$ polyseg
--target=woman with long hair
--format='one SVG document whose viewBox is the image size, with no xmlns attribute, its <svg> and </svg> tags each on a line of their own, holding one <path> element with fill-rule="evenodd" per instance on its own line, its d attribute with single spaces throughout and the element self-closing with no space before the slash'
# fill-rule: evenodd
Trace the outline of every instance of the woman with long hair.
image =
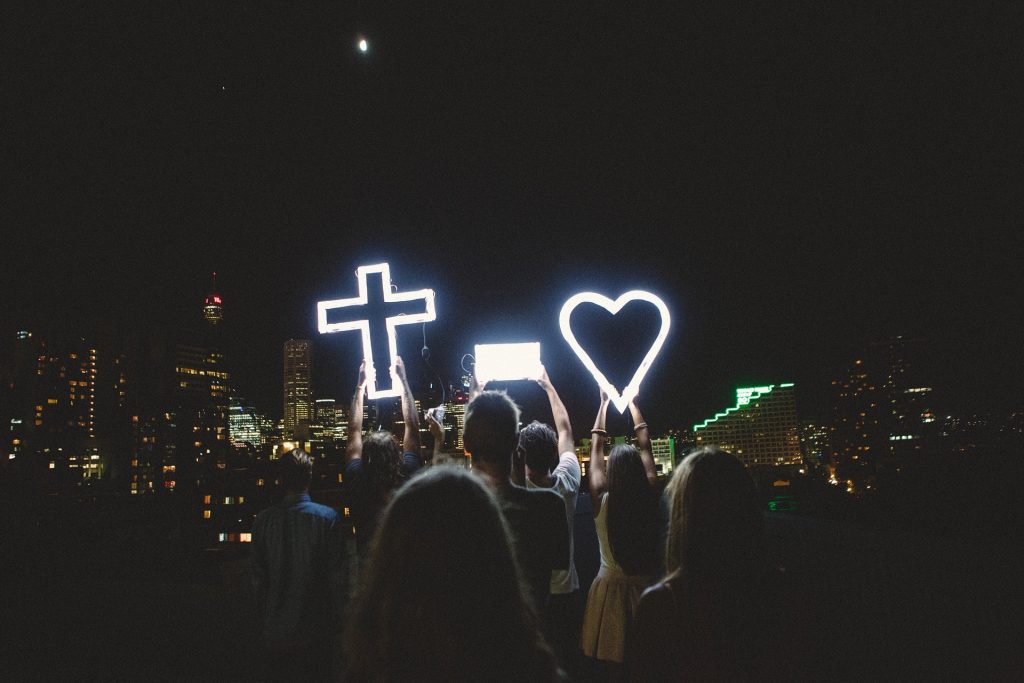
<svg viewBox="0 0 1024 683">
<path fill-rule="evenodd" d="M 345 505 L 349 508 L 354 526 L 360 564 L 365 560 L 380 514 L 395 490 L 422 466 L 418 416 L 401 357 L 396 357 L 395 373 L 402 392 L 402 411 L 405 429 L 401 448 L 391 432 L 384 430 L 362 434 L 364 393 L 367 381 L 367 369 L 365 359 L 360 366 L 357 386 L 350 405 L 348 425 L 348 441 L 343 479 Z"/>
<path fill-rule="evenodd" d="M 476 476 L 457 466 L 438 466 L 417 475 L 398 491 L 384 512 L 347 625 L 345 640 L 346 681 L 556 681 L 561 679 L 552 652 L 543 641 L 533 609 L 525 597 L 523 581 L 512 550 L 509 531 L 496 499 Z"/>
<path fill-rule="evenodd" d="M 750 680 L 763 677 L 787 679 L 782 667 L 790 663 L 777 649 L 765 647 L 767 634 L 780 628 L 769 623 L 777 585 L 765 558 L 763 518 L 756 484 L 742 463 L 729 453 L 712 445 L 694 450 L 681 461 L 665 491 L 670 500 L 670 518 L 666 552 L 667 578 L 643 593 L 636 621 L 636 631 L 631 642 L 632 678 L 636 681 L 716 680 Z M 675 641 L 668 648 L 663 640 L 668 633 Z"/>
<path fill-rule="evenodd" d="M 589 483 L 600 553 L 600 568 L 590 588 L 582 628 L 581 645 L 584 655 L 605 663 L 610 679 L 623 679 L 626 674 L 626 640 L 642 591 L 654 582 L 661 569 L 659 550 L 660 515 L 656 472 L 650 448 L 649 434 L 635 398 L 630 404 L 638 446 L 616 445 L 605 463 L 604 446 L 606 437 L 605 422 L 609 397 L 603 392 L 593 431 Z"/>
</svg>

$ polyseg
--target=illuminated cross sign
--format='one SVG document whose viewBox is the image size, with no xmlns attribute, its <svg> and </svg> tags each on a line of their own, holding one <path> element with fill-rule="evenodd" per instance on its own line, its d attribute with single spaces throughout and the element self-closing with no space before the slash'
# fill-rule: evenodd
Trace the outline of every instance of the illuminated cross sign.
<svg viewBox="0 0 1024 683">
<path fill-rule="evenodd" d="M 362 337 L 363 355 L 367 363 L 367 397 L 373 399 L 400 396 L 397 378 L 393 370 L 397 355 L 396 338 L 396 326 L 432 321 L 436 319 L 433 289 L 424 289 L 407 292 L 392 291 L 390 269 L 387 263 L 359 267 L 356 271 L 359 295 L 353 298 L 325 301 L 317 303 L 318 327 L 319 333 L 330 333 L 354 330 L 359 330 Z M 404 312 L 374 320 L 365 317 L 359 318 L 354 316 L 367 315 L 365 307 L 369 304 L 367 277 L 369 273 L 379 273 L 382 279 L 383 299 L 385 303 L 422 301 L 424 306 L 417 306 L 417 311 Z M 391 369 L 392 389 L 380 390 L 377 385 L 371 338 L 371 325 L 378 334 L 381 330 L 381 321 L 387 336 L 389 352 L 389 365 Z M 346 308 L 352 317 L 341 320 L 328 321 L 328 312 Z"/>
<path fill-rule="evenodd" d="M 670 315 L 667 307 L 661 299 L 651 293 L 639 290 L 632 290 L 621 295 L 614 301 L 602 295 L 590 292 L 582 292 L 571 297 L 562 307 L 559 320 L 563 336 L 616 408 L 621 412 L 625 411 L 631 401 L 638 393 L 640 385 L 664 343 L 670 327 Z M 624 306 L 633 301 L 645 301 L 655 306 L 661 315 L 661 328 L 655 340 L 628 384 L 620 394 L 599 369 L 586 351 L 580 345 L 571 329 L 570 320 L 573 310 L 582 303 L 592 303 L 602 307 L 614 315 Z"/>
</svg>

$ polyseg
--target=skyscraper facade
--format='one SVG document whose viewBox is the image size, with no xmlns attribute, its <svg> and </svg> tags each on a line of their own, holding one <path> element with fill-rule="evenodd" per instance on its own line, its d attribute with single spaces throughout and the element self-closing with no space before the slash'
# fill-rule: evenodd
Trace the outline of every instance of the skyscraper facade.
<svg viewBox="0 0 1024 683">
<path fill-rule="evenodd" d="M 27 361 L 16 379 L 18 386 L 17 414 L 13 416 L 24 428 L 16 446 L 29 446 L 24 456 L 33 459 L 30 468 L 37 470 L 45 469 L 48 480 L 73 482 L 83 479 L 101 478 L 104 466 L 96 438 L 97 376 L 97 348 L 82 338 L 41 339 L 26 331 L 18 337 L 19 351 Z"/>
<path fill-rule="evenodd" d="M 657 474 L 660 475 L 669 474 L 672 470 L 675 464 L 676 448 L 676 443 L 674 438 L 670 436 L 655 438 L 651 438 L 651 450 Z"/>
<path fill-rule="evenodd" d="M 292 436 L 299 425 L 309 425 L 314 407 L 312 389 L 312 357 L 310 340 L 300 339 L 290 339 L 285 342 L 283 351 L 284 371 L 283 385 L 284 429 L 286 436 Z"/>
<path fill-rule="evenodd" d="M 444 420 L 446 431 L 446 447 L 451 447 L 452 449 L 461 453 L 464 452 L 464 445 L 463 436 L 466 406 L 468 401 L 460 396 L 445 405 L 445 415 Z"/>
<path fill-rule="evenodd" d="M 696 446 L 715 445 L 728 451 L 738 458 L 747 466 L 785 466 L 801 464 L 802 460 L 797 419 L 794 385 L 790 382 L 756 387 L 736 388 L 737 404 L 694 426 Z"/>
<path fill-rule="evenodd" d="M 212 472 L 225 468 L 229 457 L 229 376 L 220 338 L 219 318 L 211 321 L 205 299 L 201 319 L 197 319 L 198 328 L 147 329 L 130 341 L 128 356 L 131 396 L 128 402 L 134 439 L 130 465 L 130 491 L 135 494 L 152 493 L 176 493 L 185 500 L 191 500 Z"/>
<path fill-rule="evenodd" d="M 246 445 L 257 450 L 262 443 L 262 436 L 260 428 L 260 416 L 255 409 L 240 398 L 232 397 L 230 401 L 229 416 L 229 439 L 233 445 Z"/>
<path fill-rule="evenodd" d="M 933 354 L 929 343 L 923 339 L 898 336 L 870 344 L 832 383 L 832 417 L 830 445 L 832 465 L 836 478 L 846 482 L 851 491 L 871 487 L 879 474 L 898 475 L 903 468 L 922 464 L 940 451 L 941 423 L 939 417 L 942 400 L 934 383 L 934 369 L 929 363 Z"/>
</svg>

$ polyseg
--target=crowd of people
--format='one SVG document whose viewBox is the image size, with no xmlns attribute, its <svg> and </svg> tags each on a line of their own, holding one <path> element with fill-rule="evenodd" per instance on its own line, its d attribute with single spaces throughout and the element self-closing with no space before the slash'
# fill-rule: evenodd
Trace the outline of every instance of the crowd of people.
<svg viewBox="0 0 1024 683">
<path fill-rule="evenodd" d="M 334 509 L 310 501 L 311 457 L 297 448 L 278 459 L 284 500 L 259 514 L 253 526 L 252 572 L 267 657 L 267 678 L 360 681 L 645 681 L 781 679 L 793 674 L 780 667 L 780 641 L 770 624 L 780 573 L 766 562 L 762 514 L 755 483 L 737 458 L 715 447 L 699 448 L 682 459 L 666 484 L 658 480 L 647 427 L 636 398 L 629 405 L 636 445 L 616 444 L 606 456 L 608 397 L 602 393 L 593 428 L 586 493 L 568 413 L 545 371 L 537 382 L 549 399 L 554 426 L 535 421 L 521 427 L 521 410 L 507 393 L 472 384 L 462 436 L 472 467 L 450 465 L 443 453 L 444 427 L 429 411 L 425 418 L 435 441 L 433 457 L 420 457 L 419 418 L 400 357 L 394 369 L 402 389 L 403 441 L 386 431 L 361 432 L 367 367 L 361 366 L 351 406 L 344 483 L 351 524 Z M 601 565 L 590 586 L 581 586 L 574 556 L 576 506 L 589 493 Z M 350 563 L 346 550 L 354 526 L 357 561 Z"/>
</svg>

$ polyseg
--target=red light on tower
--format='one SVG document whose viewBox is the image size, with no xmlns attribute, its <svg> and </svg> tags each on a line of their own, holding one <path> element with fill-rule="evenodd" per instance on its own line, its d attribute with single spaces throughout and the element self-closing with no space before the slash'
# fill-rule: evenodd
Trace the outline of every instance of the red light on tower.
<svg viewBox="0 0 1024 683">
<path fill-rule="evenodd" d="M 216 292 L 217 287 L 216 280 L 216 273 L 212 272 L 213 287 L 213 291 L 205 298 L 203 310 L 204 317 L 211 325 L 215 325 L 221 321 L 223 316 L 222 305 L 222 298 Z"/>
</svg>

